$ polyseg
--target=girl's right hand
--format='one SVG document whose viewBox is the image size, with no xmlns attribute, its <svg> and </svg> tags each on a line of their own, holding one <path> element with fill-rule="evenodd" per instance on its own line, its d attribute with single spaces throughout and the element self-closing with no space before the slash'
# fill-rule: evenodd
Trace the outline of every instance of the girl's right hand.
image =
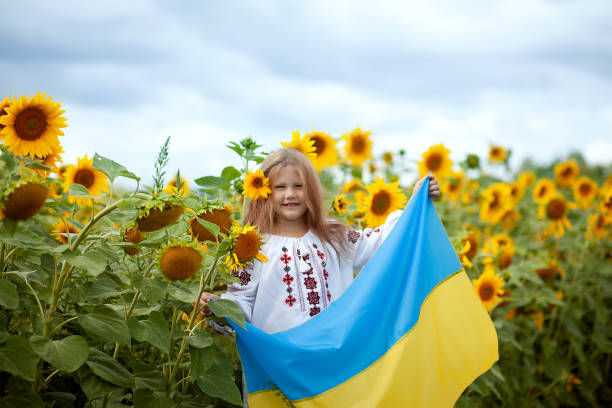
<svg viewBox="0 0 612 408">
<path fill-rule="evenodd" d="M 221 298 L 217 295 L 204 292 L 201 297 L 199 303 L 199 304 L 201 308 L 200 314 L 204 315 L 205 316 L 210 316 L 212 313 L 210 309 L 207 305 L 211 298 L 212 299 L 217 300 Z"/>
</svg>

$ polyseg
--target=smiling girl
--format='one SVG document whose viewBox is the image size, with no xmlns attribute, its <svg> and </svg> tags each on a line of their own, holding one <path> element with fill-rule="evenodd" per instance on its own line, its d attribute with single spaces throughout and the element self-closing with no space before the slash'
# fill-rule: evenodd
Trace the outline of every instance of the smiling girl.
<svg viewBox="0 0 612 408">
<path fill-rule="evenodd" d="M 264 176 L 270 179 L 271 195 L 267 198 L 259 198 L 249 202 L 244 222 L 257 226 L 265 241 L 262 251 L 269 260 L 266 264 L 259 262 L 247 264 L 244 271 L 240 271 L 241 282 L 229 285 L 227 292 L 220 298 L 232 300 L 243 310 L 246 320 L 263 331 L 270 333 L 280 332 L 299 325 L 319 313 L 342 294 L 383 242 L 401 215 L 401 210 L 391 213 L 384 224 L 378 227 L 357 231 L 333 219 L 327 218 L 323 202 L 323 190 L 316 171 L 308 158 L 295 149 L 280 149 L 269 154 L 260 166 Z M 434 199 L 440 195 L 437 180 L 430 174 L 429 195 Z M 210 298 L 219 299 L 217 295 L 204 293 L 200 302 L 204 307 Z M 422 178 L 414 185 L 413 196 L 426 179 Z"/>
</svg>

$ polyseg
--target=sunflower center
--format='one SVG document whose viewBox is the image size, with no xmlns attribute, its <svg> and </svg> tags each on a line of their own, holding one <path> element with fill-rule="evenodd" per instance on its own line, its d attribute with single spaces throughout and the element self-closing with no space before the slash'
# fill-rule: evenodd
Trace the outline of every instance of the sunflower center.
<svg viewBox="0 0 612 408">
<path fill-rule="evenodd" d="M 241 235 L 235 240 L 234 245 L 234 252 L 238 258 L 240 262 L 250 261 L 252 259 L 256 256 L 258 252 L 260 247 L 260 243 L 258 234 L 254 231 L 249 231 L 246 233 Z"/>
<path fill-rule="evenodd" d="M 429 155 L 426 160 L 426 164 L 428 169 L 432 171 L 437 171 L 440 167 L 443 161 L 443 159 L 441 155 L 437 154 L 433 154 Z"/>
<path fill-rule="evenodd" d="M 548 191 L 547 186 L 542 186 L 537 194 L 539 198 L 544 197 Z"/>
<path fill-rule="evenodd" d="M 344 209 L 345 206 L 343 201 L 339 200 L 341 201 L 338 201 L 337 205 L 340 210 Z"/>
<path fill-rule="evenodd" d="M 591 190 L 591 185 L 587 183 L 583 183 L 579 186 L 579 190 L 581 194 L 586 195 L 590 194 Z"/>
<path fill-rule="evenodd" d="M 597 218 L 596 228 L 599 229 L 603 228 L 605 224 L 605 217 L 601 214 L 599 214 Z"/>
<path fill-rule="evenodd" d="M 356 154 L 359 154 L 365 151 L 366 147 L 366 143 L 365 139 L 361 136 L 354 136 L 351 141 L 351 151 Z"/>
<path fill-rule="evenodd" d="M 263 187 L 263 182 L 262 178 L 258 177 L 257 177 L 252 180 L 252 185 L 253 187 L 258 189 L 262 187 Z"/>
<path fill-rule="evenodd" d="M 325 140 L 317 136 L 311 137 L 311 141 L 312 140 L 314 144 L 315 152 L 317 155 L 321 155 L 325 151 L 326 145 Z"/>
<path fill-rule="evenodd" d="M 491 152 L 492 156 L 497 157 L 501 156 L 501 150 L 498 148 L 493 148 Z"/>
<path fill-rule="evenodd" d="M 573 174 L 573 170 L 571 167 L 567 167 L 560 173 L 563 178 L 568 178 L 572 176 Z"/>
<path fill-rule="evenodd" d="M 380 191 L 373 196 L 372 200 L 371 209 L 374 214 L 378 215 L 382 215 L 386 214 L 390 207 L 391 203 L 391 198 L 388 192 L 384 191 Z"/>
<path fill-rule="evenodd" d="M 17 116 L 15 120 L 15 129 L 18 137 L 23 140 L 31 141 L 39 139 L 43 134 L 47 127 L 47 122 L 46 117 L 42 111 L 37 108 L 31 107 L 25 109 L 20 113 Z"/>
<path fill-rule="evenodd" d="M 493 192 L 493 200 L 490 202 L 489 207 L 492 210 L 499 208 L 501 199 L 500 201 L 499 193 L 497 192 Z"/>
<path fill-rule="evenodd" d="M 550 219 L 559 219 L 564 216 L 566 211 L 566 207 L 565 202 L 561 199 L 556 198 L 551 200 L 548 204 L 546 210 L 547 210 L 547 214 Z"/>
<path fill-rule="evenodd" d="M 80 169 L 75 173 L 74 178 L 74 182 L 80 184 L 89 189 L 93 184 L 95 180 L 95 176 L 93 172 L 89 169 Z"/>
<path fill-rule="evenodd" d="M 480 286 L 479 290 L 479 294 L 480 298 L 484 301 L 488 301 L 492 298 L 494 294 L 494 289 L 490 282 L 485 282 Z"/>
<path fill-rule="evenodd" d="M 476 255 L 477 251 L 477 247 L 478 243 L 474 237 L 470 235 L 471 236 L 467 236 L 465 240 L 469 242 L 470 244 L 470 249 L 464 254 L 470 259 L 471 259 Z"/>
</svg>

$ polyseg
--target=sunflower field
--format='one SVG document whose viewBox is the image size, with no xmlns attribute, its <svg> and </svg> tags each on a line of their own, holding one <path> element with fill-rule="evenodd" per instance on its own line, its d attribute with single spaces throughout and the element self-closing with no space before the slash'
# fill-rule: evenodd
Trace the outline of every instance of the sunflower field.
<svg viewBox="0 0 612 408">
<path fill-rule="evenodd" d="M 85 155 L 75 163 L 63 163 L 61 138 L 67 125 L 61 105 L 44 94 L 5 99 L 0 104 L 0 407 L 163 407 L 241 406 L 242 375 L 233 334 L 222 324 L 225 316 L 243 324 L 243 314 L 232 301 L 220 300 L 208 304 L 214 315 L 205 317 L 198 302 L 203 292 L 221 294 L 229 283 L 240 282 L 244 263 L 268 261 L 259 250 L 264 241 L 255 227 L 241 222 L 247 201 L 269 195 L 269 180 L 256 168 L 266 155 L 250 137 L 227 145 L 237 156 L 219 175 L 166 174 L 170 139 L 162 145 L 153 166 L 152 186 L 140 185 L 141 178 L 108 157 Z M 499 338 L 500 360 L 464 392 L 457 407 L 507 407 L 612 406 L 612 203 L 612 166 L 590 166 L 578 154 L 543 167 L 525 162 L 519 172 L 509 168 L 510 149 L 491 145 L 488 158 L 470 154 L 457 164 L 450 159 L 450 150 L 440 143 L 423 152 L 392 151 L 374 157 L 372 132 L 357 128 L 337 138 L 320 131 L 301 134 L 297 131 L 281 145 L 302 151 L 311 160 L 325 188 L 330 215 L 356 228 L 379 226 L 392 211 L 404 207 L 416 179 L 432 172 L 440 182 L 442 195 L 435 205 L 480 300 L 493 319 Z M 126 191 L 117 180 L 125 177 L 137 181 L 135 191 Z"/>
</svg>

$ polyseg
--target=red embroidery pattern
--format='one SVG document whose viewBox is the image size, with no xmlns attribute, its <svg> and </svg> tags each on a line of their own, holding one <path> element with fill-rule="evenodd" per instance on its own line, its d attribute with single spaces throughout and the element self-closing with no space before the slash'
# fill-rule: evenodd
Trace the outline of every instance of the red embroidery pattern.
<svg viewBox="0 0 612 408">
<path fill-rule="evenodd" d="M 358 232 L 354 230 L 349 230 L 347 234 L 348 240 L 353 244 L 355 244 L 358 240 L 359 239 L 361 234 Z"/>
<path fill-rule="evenodd" d="M 282 269 L 285 274 L 282 278 L 283 283 L 287 285 L 286 291 L 288 292 L 288 296 L 286 297 L 285 302 L 289 307 L 293 306 L 297 300 L 292 294 L 293 290 L 291 285 L 294 280 L 293 275 L 292 277 L 289 273 L 292 268 L 288 265 L 292 258 L 292 257 L 287 254 L 288 250 L 284 245 L 282 248 L 283 254 L 279 259 L 286 265 Z"/>
<path fill-rule="evenodd" d="M 314 249 L 315 248 L 317 255 L 321 260 L 321 267 L 322 271 L 320 271 L 320 273 L 322 272 L 324 283 L 325 281 L 325 287 L 323 291 L 327 300 L 327 302 L 331 302 L 331 294 L 329 290 L 329 286 L 328 281 L 329 274 L 326 269 L 326 266 L 325 253 L 319 250 L 316 244 L 313 244 Z M 327 306 L 324 301 L 324 307 L 326 307 Z"/>
<path fill-rule="evenodd" d="M 321 309 L 316 306 L 318 303 L 319 305 L 320 297 L 317 291 L 316 292 L 317 284 L 316 280 L 313 276 L 314 274 L 312 265 L 309 261 L 308 263 L 309 255 L 310 254 L 302 255 L 302 259 L 309 265 L 310 269 L 304 273 L 306 276 L 304 279 L 304 285 L 309 291 L 307 295 L 308 302 L 311 305 L 309 315 L 313 316 L 319 313 Z"/>
<path fill-rule="evenodd" d="M 367 233 L 366 232 L 366 237 L 368 237 L 369 238 L 374 231 L 374 233 L 378 233 L 380 232 L 380 228 L 375 228 L 377 229 L 371 230 Z"/>
</svg>

